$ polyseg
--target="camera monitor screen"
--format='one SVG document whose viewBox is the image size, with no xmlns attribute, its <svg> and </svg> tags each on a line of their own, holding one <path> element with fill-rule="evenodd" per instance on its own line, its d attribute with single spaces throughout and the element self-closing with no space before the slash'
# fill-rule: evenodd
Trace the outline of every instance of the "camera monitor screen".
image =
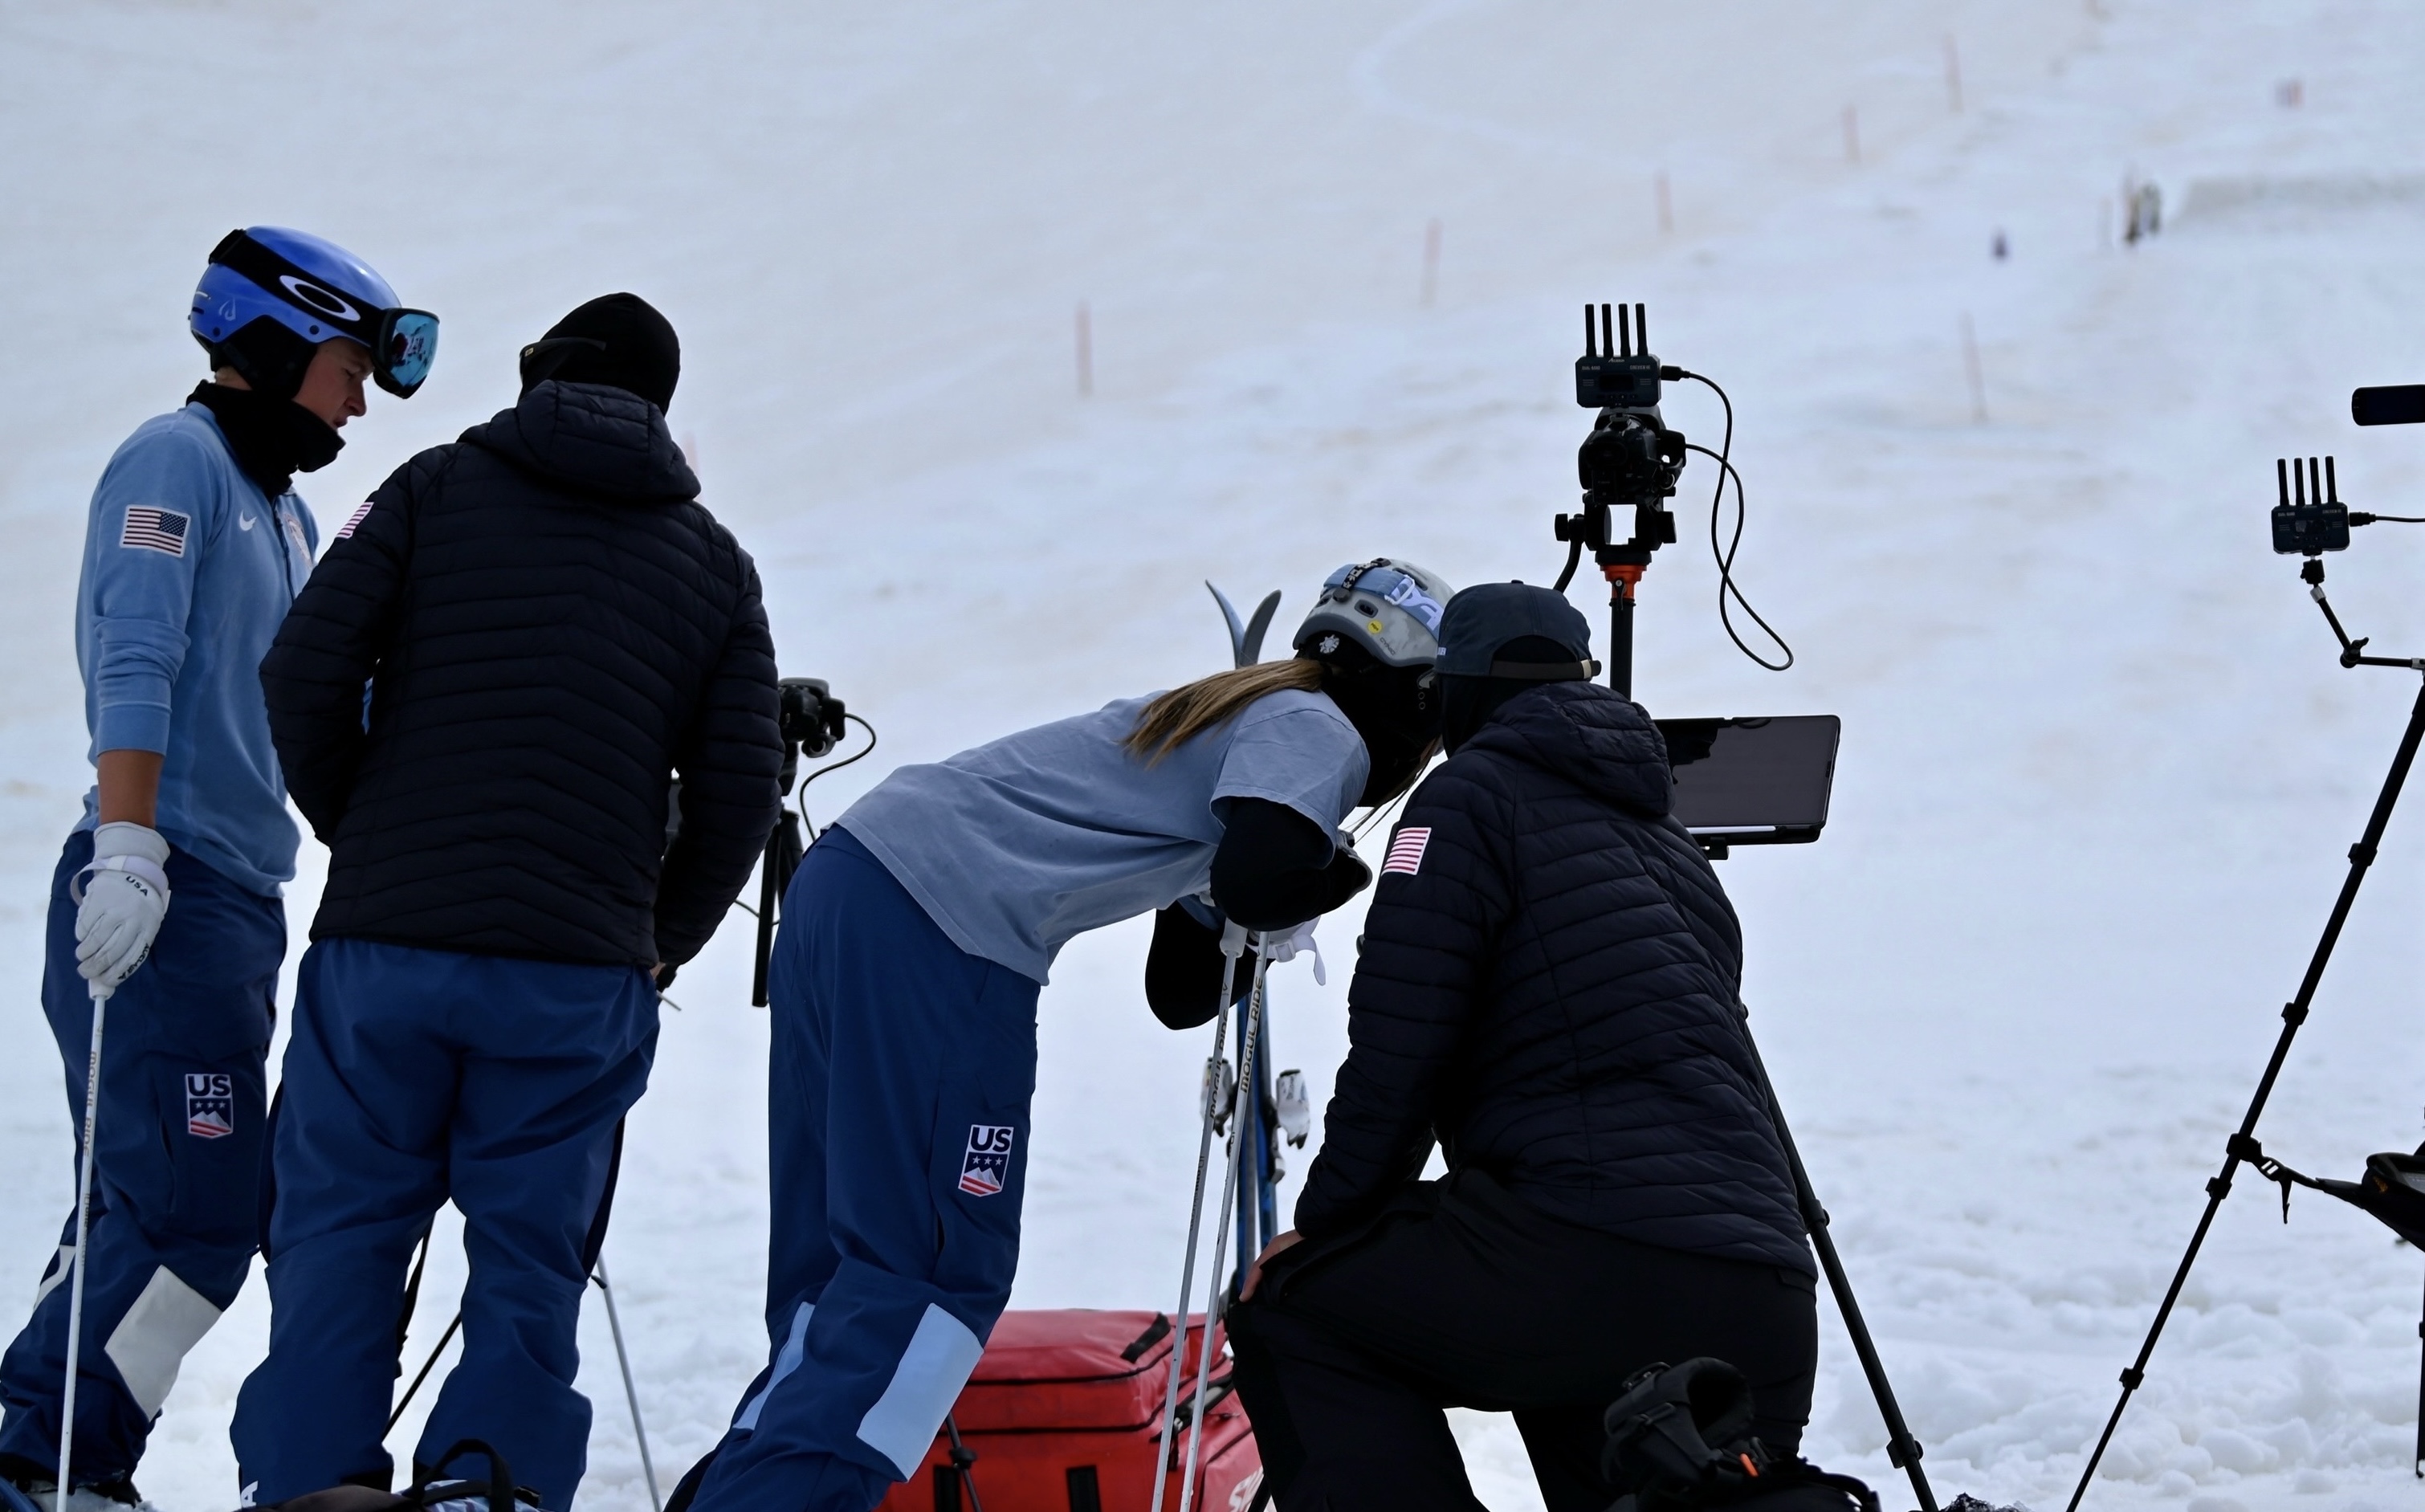
<svg viewBox="0 0 2425 1512">
<path fill-rule="evenodd" d="M 1696 838 L 1710 845 L 1808 843 L 1817 839 L 1826 820 L 1840 728 L 1839 717 L 1830 715 L 1719 719 L 1662 719 L 1656 722 L 1667 744 L 1675 782 L 1675 815 Z"/>
</svg>

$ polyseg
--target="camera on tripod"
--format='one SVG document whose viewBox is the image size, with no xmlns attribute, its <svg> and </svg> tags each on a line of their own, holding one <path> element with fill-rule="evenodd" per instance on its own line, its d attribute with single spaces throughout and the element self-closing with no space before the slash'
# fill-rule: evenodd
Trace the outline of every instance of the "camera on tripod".
<svg viewBox="0 0 2425 1512">
<path fill-rule="evenodd" d="M 1647 346 L 1646 306 L 1635 303 L 1630 322 L 1624 306 L 1600 305 L 1597 330 L 1590 306 L 1584 308 L 1585 353 L 1575 363 L 1576 403 L 1601 412 L 1578 453 L 1578 474 L 1584 493 L 1582 513 L 1558 515 L 1553 523 L 1555 539 L 1594 551 L 1596 562 L 1646 564 L 1650 552 L 1678 540 L 1675 519 L 1662 501 L 1675 495 L 1687 455 L 1686 437 L 1665 426 L 1658 408 L 1662 381 L 1683 378 L 1681 369 L 1660 364 Z M 1621 542 L 1614 535 L 1622 527 L 1630 533 Z"/>
</svg>

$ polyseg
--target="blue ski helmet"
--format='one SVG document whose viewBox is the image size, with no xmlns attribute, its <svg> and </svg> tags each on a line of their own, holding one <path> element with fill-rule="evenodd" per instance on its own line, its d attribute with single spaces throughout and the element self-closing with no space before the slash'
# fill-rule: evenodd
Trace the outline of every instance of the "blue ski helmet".
<svg viewBox="0 0 2425 1512">
<path fill-rule="evenodd" d="M 402 307 L 390 284 L 359 257 L 327 240 L 286 228 L 258 226 L 232 232 L 215 249 L 192 300 L 188 330 L 217 364 L 233 367 L 257 389 L 292 398 L 318 346 L 343 336 L 370 350 L 376 382 L 390 393 L 408 398 L 423 384 L 434 362 L 439 324 L 434 314 Z"/>
</svg>

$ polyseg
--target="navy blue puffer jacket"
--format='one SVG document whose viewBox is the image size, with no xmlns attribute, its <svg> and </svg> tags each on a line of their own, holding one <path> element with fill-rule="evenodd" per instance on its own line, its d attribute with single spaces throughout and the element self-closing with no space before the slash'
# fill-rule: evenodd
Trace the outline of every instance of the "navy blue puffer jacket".
<svg viewBox="0 0 2425 1512">
<path fill-rule="evenodd" d="M 1508 701 L 1413 794 L 1376 884 L 1350 999 L 1350 1047 L 1294 1219 L 1308 1238 L 1328 1237 L 1361 1224 L 1421 1168 L 1436 1137 L 1452 1169 L 1482 1168 L 1550 1216 L 1662 1247 L 1782 1265 L 1815 1275 L 1783 1150 L 1764 1109 L 1739 1013 L 1740 926 L 1708 860 L 1670 814 L 1671 778 L 1662 739 L 1641 709 L 1605 687 L 1568 681 L 1526 691 Z"/>
<path fill-rule="evenodd" d="M 353 937 L 426 948 L 565 962 L 648 966 L 686 961 L 707 941 L 750 873 L 777 815 L 779 746 L 775 661 L 758 576 L 750 557 L 697 500 L 699 486 L 656 406 L 618 388 L 548 381 L 456 442 L 419 454 L 392 475 L 315 567 L 260 669 L 271 730 L 291 794 L 332 855 L 313 938 Z M 666 843 L 671 783 L 681 778 L 679 838 Z"/>
</svg>

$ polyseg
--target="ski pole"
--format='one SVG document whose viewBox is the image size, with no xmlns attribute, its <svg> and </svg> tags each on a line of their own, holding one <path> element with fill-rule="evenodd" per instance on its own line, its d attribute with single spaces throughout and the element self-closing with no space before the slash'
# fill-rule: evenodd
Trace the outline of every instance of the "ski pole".
<svg viewBox="0 0 2425 1512">
<path fill-rule="evenodd" d="M 1212 1055 L 1208 1059 L 1201 1097 L 1199 1149 L 1180 1298 L 1176 1311 L 1178 1337 L 1173 1344 L 1163 1416 L 1164 1445 L 1156 1457 L 1164 1460 L 1155 1476 L 1150 1512 L 1162 1512 L 1170 1460 L 1176 1458 L 1178 1393 L 1184 1368 L 1188 1309 L 1193 1288 L 1193 1272 L 1197 1251 L 1215 1108 L 1219 1094 L 1230 1000 L 1229 991 L 1236 965 L 1245 951 L 1245 930 L 1231 922 L 1226 925 L 1221 943 L 1222 959 Z"/>
<path fill-rule="evenodd" d="M 1212 1252 L 1214 1258 L 1208 1279 L 1206 1327 L 1200 1349 L 1189 1426 L 1189 1446 L 1178 1512 L 1191 1512 L 1203 1443 L 1203 1424 L 1212 1361 L 1213 1327 L 1222 1315 L 1219 1258 L 1226 1245 L 1229 1218 L 1247 1149 L 1247 1097 L 1253 1092 L 1254 1051 L 1260 1026 L 1269 963 L 1269 936 L 1257 933 L 1258 959 L 1245 1020 L 1241 1069 L 1231 1111 L 1230 1155 L 1225 1163 L 1224 1186 Z"/>
<path fill-rule="evenodd" d="M 89 1199 L 93 1178 L 99 1081 L 106 1005 L 115 989 L 95 982 L 89 986 L 92 1021 L 88 1066 L 88 1082 L 82 1127 L 75 1236 L 72 1258 L 72 1272 L 55 1512 L 65 1512 L 71 1486 L 71 1464 L 80 1357 L 81 1320 L 85 1295 L 89 1219 Z"/>
<path fill-rule="evenodd" d="M 609 1321 L 634 1425 L 642 1468 L 655 1512 L 663 1512 L 663 1501 L 660 1495 L 643 1424 L 634 1377 L 613 1294 L 602 1254 L 597 1261 L 593 1278 L 604 1296 Z"/>
<path fill-rule="evenodd" d="M 440 1340 L 393 1408 L 384 1433 L 392 1433 L 401 1420 L 410 1404 L 461 1326 L 463 1313 L 458 1308 Z"/>
</svg>

